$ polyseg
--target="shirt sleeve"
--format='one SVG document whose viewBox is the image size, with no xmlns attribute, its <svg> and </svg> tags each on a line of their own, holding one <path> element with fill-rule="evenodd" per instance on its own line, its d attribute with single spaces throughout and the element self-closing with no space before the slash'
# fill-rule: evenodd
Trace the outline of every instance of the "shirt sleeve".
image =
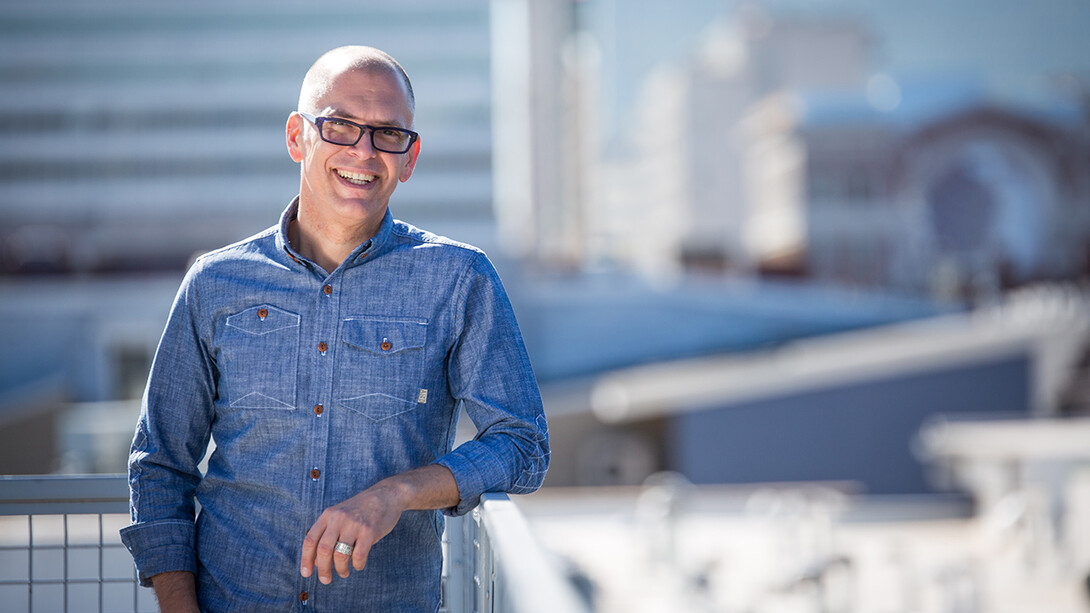
<svg viewBox="0 0 1090 613">
<path fill-rule="evenodd" d="M 459 515 L 466 513 L 477 505 L 482 494 L 488 492 L 523 494 L 533 492 L 541 485 L 550 460 L 548 429 L 540 394 L 509 299 L 491 262 L 481 254 L 459 285 L 460 309 L 455 318 L 458 334 L 448 360 L 448 375 L 452 395 L 459 400 L 479 431 L 474 439 L 461 445 L 436 461 L 451 470 L 458 484 L 460 499 L 459 506 L 445 510 L 446 514 Z"/>
<path fill-rule="evenodd" d="M 122 541 L 134 557 L 141 585 L 148 586 L 153 575 L 168 571 L 196 571 L 195 490 L 202 477 L 197 466 L 209 443 L 215 383 L 214 365 L 200 339 L 195 266 L 187 275 L 176 297 L 153 361 L 129 457 L 130 510 L 132 523 L 120 531 Z"/>
</svg>

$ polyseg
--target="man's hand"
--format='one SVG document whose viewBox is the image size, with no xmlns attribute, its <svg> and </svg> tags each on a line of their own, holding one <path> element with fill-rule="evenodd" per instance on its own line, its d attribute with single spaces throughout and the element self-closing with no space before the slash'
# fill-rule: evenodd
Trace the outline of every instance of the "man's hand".
<svg viewBox="0 0 1090 613">
<path fill-rule="evenodd" d="M 364 569 L 370 548 L 393 529 L 406 507 L 401 502 L 397 487 L 379 483 L 349 499 L 325 510 L 308 532 L 304 539 L 300 573 L 305 577 L 309 577 L 313 568 L 317 567 L 319 582 L 329 584 L 332 580 L 331 567 L 335 566 L 338 574 L 343 578 L 349 577 L 349 560 L 357 572 Z M 351 557 L 334 550 L 338 541 L 354 546 Z"/>
<path fill-rule="evenodd" d="M 356 571 L 364 570 L 371 547 L 394 529 L 403 511 L 446 508 L 458 505 L 459 499 L 457 484 L 451 472 L 444 466 L 433 464 L 387 478 L 351 498 L 325 510 L 306 534 L 303 543 L 301 562 L 301 574 L 308 578 L 316 567 L 319 581 L 324 584 L 331 584 L 333 568 L 342 579 L 350 575 L 349 562 Z M 354 547 L 350 556 L 335 551 L 338 541 Z"/>
</svg>

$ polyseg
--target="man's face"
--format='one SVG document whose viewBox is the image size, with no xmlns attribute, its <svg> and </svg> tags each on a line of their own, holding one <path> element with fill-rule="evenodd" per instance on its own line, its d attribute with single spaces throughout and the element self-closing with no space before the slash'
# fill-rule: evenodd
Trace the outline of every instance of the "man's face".
<svg viewBox="0 0 1090 613">
<path fill-rule="evenodd" d="M 317 126 L 295 113 L 289 119 L 287 129 L 288 150 L 293 160 L 301 164 L 300 211 L 315 218 L 322 223 L 353 226 L 376 224 L 385 213 L 388 202 L 398 183 L 408 180 L 413 171 L 419 150 L 419 141 L 405 154 L 395 154 L 374 150 L 368 130 L 355 146 L 338 145 L 322 141 Z M 318 98 L 313 111 L 316 116 L 342 118 L 366 125 L 411 128 L 412 118 L 404 85 L 396 76 L 383 69 L 353 70 L 342 73 L 333 80 L 328 92 Z"/>
</svg>

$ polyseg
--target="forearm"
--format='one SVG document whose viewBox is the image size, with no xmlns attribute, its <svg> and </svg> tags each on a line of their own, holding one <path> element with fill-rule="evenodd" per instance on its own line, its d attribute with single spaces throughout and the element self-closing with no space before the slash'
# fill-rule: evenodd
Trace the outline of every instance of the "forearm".
<svg viewBox="0 0 1090 613">
<path fill-rule="evenodd" d="M 192 573 L 185 571 L 174 571 L 157 574 L 152 579 L 152 584 L 161 613 L 200 613 L 196 593 L 195 578 Z"/>
<path fill-rule="evenodd" d="M 454 507 L 459 503 L 458 485 L 452 473 L 447 467 L 435 463 L 422 467 L 394 475 L 377 483 L 370 489 L 393 496 L 403 510 L 430 510 Z"/>
</svg>

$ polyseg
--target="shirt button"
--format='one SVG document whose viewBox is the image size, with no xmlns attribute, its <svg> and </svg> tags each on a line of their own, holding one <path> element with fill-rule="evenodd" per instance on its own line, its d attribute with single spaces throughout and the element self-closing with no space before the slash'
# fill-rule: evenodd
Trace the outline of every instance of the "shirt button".
<svg viewBox="0 0 1090 613">
<path fill-rule="evenodd" d="M 317 404 L 313 407 L 313 411 L 315 415 L 320 415 L 322 414 L 324 409 L 322 405 L 321 404 Z"/>
<path fill-rule="evenodd" d="M 328 347 L 326 343 L 324 342 L 319 342 L 318 346 L 318 350 L 323 354 L 327 351 Z"/>
<path fill-rule="evenodd" d="M 319 469 L 315 468 L 313 468 L 310 472 L 310 477 L 314 480 L 318 480 L 321 474 Z"/>
<path fill-rule="evenodd" d="M 267 317 L 268 313 L 267 309 L 263 308 L 260 308 L 257 313 L 259 318 L 259 319 L 263 320 Z"/>
<path fill-rule="evenodd" d="M 383 351 L 387 351 L 391 350 L 392 346 L 392 345 L 389 341 L 384 339 L 380 346 Z"/>
<path fill-rule="evenodd" d="M 304 603 L 308 601 L 309 597 L 309 595 L 307 591 L 301 591 L 299 595 L 299 600 Z"/>
<path fill-rule="evenodd" d="M 322 290 L 325 295 L 329 295 L 333 293 L 333 288 L 329 285 L 325 285 Z"/>
</svg>

